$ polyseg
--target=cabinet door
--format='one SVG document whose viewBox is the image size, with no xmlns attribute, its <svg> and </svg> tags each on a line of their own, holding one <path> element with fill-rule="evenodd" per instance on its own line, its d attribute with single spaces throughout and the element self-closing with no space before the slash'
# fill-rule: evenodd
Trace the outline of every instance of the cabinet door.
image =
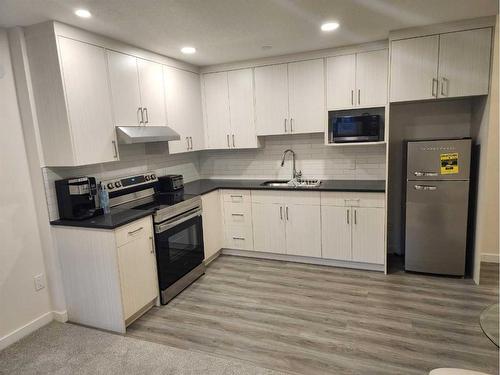
<svg viewBox="0 0 500 375">
<path fill-rule="evenodd" d="M 137 59 L 138 68 L 141 100 L 141 104 L 144 109 L 144 120 L 146 125 L 153 126 L 166 126 L 166 121 L 165 98 L 164 81 L 162 67 L 163 65 L 142 59 Z"/>
<path fill-rule="evenodd" d="M 437 79 L 439 39 L 439 35 L 424 37 L 393 41 L 391 45 L 391 71 L 390 98 L 391 102 L 430 99 L 435 98 L 437 94 Z"/>
<path fill-rule="evenodd" d="M 384 208 L 353 208 L 352 237 L 352 261 L 377 264 L 384 264 Z"/>
<path fill-rule="evenodd" d="M 205 109 L 206 127 L 208 144 L 208 148 L 219 149 L 230 148 L 230 121 L 229 104 L 228 81 L 227 72 L 205 74 L 203 78 Z"/>
<path fill-rule="evenodd" d="M 290 131 L 293 133 L 303 133 L 324 132 L 325 128 L 325 98 L 324 63 L 323 59 L 317 59 L 306 61 L 288 63 L 289 106 L 290 116 Z"/>
<path fill-rule="evenodd" d="M 288 81 L 287 64 L 280 64 L 255 68 L 255 89 L 256 111 L 256 123 L 257 135 L 272 135 L 290 133 L 289 123 L 288 96 Z"/>
<path fill-rule="evenodd" d="M 480 29 L 449 33 L 440 35 L 439 56 L 439 74 L 440 84 L 439 97 L 456 97 L 478 95 L 487 95 L 489 86 L 490 63 L 491 47 L 491 28 Z"/>
<path fill-rule="evenodd" d="M 378 106 L 384 106 L 387 102 L 388 56 L 388 50 L 382 50 L 359 53 L 356 56 L 356 105 L 361 107 Z"/>
<path fill-rule="evenodd" d="M 355 87 L 356 57 L 354 53 L 350 55 L 345 55 L 332 57 L 328 58 L 326 63 L 327 77 L 327 110 L 351 108 L 355 106 Z"/>
<path fill-rule="evenodd" d="M 264 252 L 285 254 L 286 244 L 285 231 L 284 208 L 281 204 L 256 203 L 252 203 L 252 214 L 254 246 L 254 250 Z"/>
<path fill-rule="evenodd" d="M 351 215 L 352 209 L 349 207 L 323 206 L 321 207 L 322 225 L 322 258 L 350 261 L 352 259 L 351 242 Z"/>
<path fill-rule="evenodd" d="M 107 162 L 117 160 L 118 156 L 116 146 L 116 136 L 111 109 L 110 95 L 105 50 L 96 46 L 62 37 L 58 37 L 68 115 L 71 129 L 74 158 L 75 156 L 76 165 L 83 165 Z"/>
<path fill-rule="evenodd" d="M 219 251 L 223 245 L 223 221 L 220 194 L 219 189 L 201 196 L 203 209 L 202 218 L 205 259 L 209 258 Z"/>
<path fill-rule="evenodd" d="M 129 318 L 143 307 L 156 298 L 158 294 L 158 281 L 156 271 L 156 261 L 154 253 L 152 234 L 151 231 L 143 230 L 141 234 L 135 239 L 121 246 L 117 249 L 122 293 L 122 297 L 124 308 L 124 317 L 126 321 Z"/>
<path fill-rule="evenodd" d="M 140 112 L 141 104 L 137 63 L 137 59 L 133 56 L 108 50 L 107 53 L 108 57 L 109 73 L 112 98 L 112 105 L 115 123 L 116 126 L 135 126 L 140 125 L 142 120 Z"/>
<path fill-rule="evenodd" d="M 255 125 L 255 116 L 253 74 L 252 69 L 243 69 L 228 72 L 229 102 L 231 130 L 231 148 L 254 148 L 258 147 Z"/>
<path fill-rule="evenodd" d="M 202 117 L 200 79 L 198 74 L 171 67 L 164 66 L 164 75 L 167 109 L 167 121 L 168 125 L 178 132 L 182 138 L 178 141 L 169 141 L 169 153 L 173 154 L 178 153 L 198 150 L 203 148 L 204 144 L 204 134 Z"/>
<path fill-rule="evenodd" d="M 321 210 L 319 205 L 297 205 L 293 204 L 285 206 L 286 234 L 286 254 L 291 255 L 314 257 L 321 257 Z"/>
</svg>

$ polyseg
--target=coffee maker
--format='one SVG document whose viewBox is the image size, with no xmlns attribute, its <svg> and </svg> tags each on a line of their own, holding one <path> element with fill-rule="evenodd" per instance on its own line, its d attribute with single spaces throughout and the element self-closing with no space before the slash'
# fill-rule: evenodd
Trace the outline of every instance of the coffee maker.
<svg viewBox="0 0 500 375">
<path fill-rule="evenodd" d="M 96 200 L 97 190 L 96 179 L 93 177 L 77 177 L 75 178 L 64 179 L 55 181 L 56 192 L 60 219 L 75 220 L 83 220 L 102 214 L 103 210 L 99 208 L 96 208 Z"/>
</svg>

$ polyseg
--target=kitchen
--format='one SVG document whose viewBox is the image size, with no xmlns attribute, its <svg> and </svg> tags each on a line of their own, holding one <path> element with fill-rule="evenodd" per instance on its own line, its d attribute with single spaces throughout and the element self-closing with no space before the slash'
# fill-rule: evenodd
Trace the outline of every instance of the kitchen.
<svg viewBox="0 0 500 375">
<path fill-rule="evenodd" d="M 383 38 L 326 46 L 305 53 L 305 49 L 279 53 L 268 47 L 245 58 L 212 58 L 213 64 L 197 61 L 204 47 L 198 45 L 172 57 L 154 52 L 143 43 L 119 41 L 84 25 L 100 15 L 90 8 L 76 26 L 53 20 L 10 28 L 4 33 L 12 65 L 13 81 L 26 151 L 28 177 L 33 185 L 34 209 L 46 269 L 34 272 L 36 292 L 49 293 L 50 313 L 19 333 L 5 335 L 6 346 L 53 320 L 123 334 L 123 339 L 140 338 L 141 342 L 204 353 L 276 371 L 296 373 L 377 373 L 425 373 L 439 367 L 458 367 L 490 373 L 498 370 L 498 351 L 481 312 L 498 301 L 498 284 L 484 287 L 480 277 L 498 279 L 498 238 L 491 242 L 491 228 L 498 227 L 498 212 L 487 203 L 495 194 L 495 153 L 498 148 L 494 104 L 498 89 L 498 17 L 486 3 L 477 15 L 390 29 Z M 409 352 L 399 349 L 399 358 L 390 358 L 391 340 L 409 335 L 407 324 L 419 333 L 408 339 L 422 358 L 419 364 L 409 361 Z M 429 351 L 437 347 L 419 336 L 424 333 L 456 344 L 437 361 Z M 345 27 L 334 14 L 314 31 L 333 39 Z M 378 343 L 382 362 L 373 358 L 369 343 Z M 301 339 L 309 341 L 312 348 L 300 355 Z M 436 289 L 450 292 L 455 297 L 443 299 Z M 380 333 L 394 325 L 398 327 L 395 334 Z M 353 355 L 333 346 L 355 348 Z M 359 303 L 367 310 L 358 317 Z M 456 328 L 468 329 L 457 338 Z M 282 328 L 281 336 L 271 325 Z"/>
</svg>

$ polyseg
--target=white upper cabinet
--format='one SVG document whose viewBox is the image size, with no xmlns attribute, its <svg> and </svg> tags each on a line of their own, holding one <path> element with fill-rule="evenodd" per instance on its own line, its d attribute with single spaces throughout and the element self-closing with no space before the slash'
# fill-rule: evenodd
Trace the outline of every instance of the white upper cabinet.
<svg viewBox="0 0 500 375">
<path fill-rule="evenodd" d="M 440 89 L 438 93 L 438 97 L 457 97 L 479 95 L 487 95 L 489 87 L 489 79 L 492 32 L 491 28 L 480 29 L 444 34 L 440 35 L 439 60 L 439 75 Z"/>
<path fill-rule="evenodd" d="M 324 102 L 324 67 L 322 59 L 259 67 L 255 68 L 255 90 L 256 112 L 257 135 L 269 135 L 320 132 L 324 131 L 325 120 Z"/>
<path fill-rule="evenodd" d="M 228 76 L 226 71 L 218 73 L 204 74 L 203 79 L 205 106 L 205 113 L 207 136 L 208 148 L 220 149 L 230 147 L 230 136 L 231 132 L 230 125 L 229 97 L 228 88 Z"/>
<path fill-rule="evenodd" d="M 391 84 L 390 97 L 392 102 L 483 95 L 488 94 L 491 50 L 491 28 L 484 28 L 409 39 L 398 40 L 391 42 Z"/>
<path fill-rule="evenodd" d="M 230 107 L 230 121 L 232 133 L 231 144 L 232 148 L 254 148 L 258 147 L 255 125 L 254 87 L 253 80 L 253 73 L 252 69 L 241 69 L 228 72 L 229 105 Z"/>
<path fill-rule="evenodd" d="M 26 43 L 37 114 L 40 138 L 46 166 L 75 166 L 107 162 L 118 160 L 118 153 L 112 115 L 106 57 L 104 48 L 60 36 L 55 36 L 53 27 L 49 33 L 43 33 L 26 31 Z"/>
<path fill-rule="evenodd" d="M 324 63 L 322 59 L 303 61 L 288 64 L 289 109 L 290 125 L 290 132 L 295 134 L 302 133 L 322 132 L 325 128 L 325 91 L 324 68 Z"/>
<path fill-rule="evenodd" d="M 166 126 L 165 96 L 163 74 L 163 69 L 161 64 L 141 59 L 137 59 L 138 70 L 139 74 L 139 79 L 141 98 L 141 103 L 143 108 L 144 124 L 152 126 Z"/>
<path fill-rule="evenodd" d="M 336 109 L 349 108 L 353 107 L 355 104 L 354 100 L 356 69 L 356 57 L 354 53 L 349 55 L 346 55 L 331 57 L 327 59 L 327 106 L 328 110 Z"/>
<path fill-rule="evenodd" d="M 437 94 L 437 77 L 439 45 L 439 35 L 432 36 L 393 41 L 391 44 L 391 77 L 390 94 L 391 102 L 430 99 L 435 98 Z"/>
<path fill-rule="evenodd" d="M 137 63 L 137 58 L 133 56 L 108 50 L 107 50 L 112 97 L 112 106 L 116 125 L 121 126 L 136 126 L 143 123 L 141 116 L 141 101 Z"/>
<path fill-rule="evenodd" d="M 359 107 L 365 107 L 384 106 L 387 101 L 388 49 L 386 49 L 332 57 L 327 59 L 327 106 L 328 110 L 348 109 Z"/>
<path fill-rule="evenodd" d="M 253 83 L 253 76 L 252 69 L 242 69 L 228 72 L 209 73 L 203 75 L 204 103 L 208 148 L 222 149 L 235 148 L 253 148 L 258 147 L 255 126 Z"/>
<path fill-rule="evenodd" d="M 191 72 L 167 66 L 163 67 L 164 73 L 165 91 L 167 106 L 167 119 L 168 125 L 179 133 L 182 138 L 178 141 L 169 141 L 169 153 L 173 154 L 201 150 L 205 147 L 201 97 L 200 78 L 198 74 Z"/>
<path fill-rule="evenodd" d="M 289 125 L 288 96 L 288 64 L 280 64 L 255 68 L 255 89 L 256 111 L 256 127 L 257 135 L 271 135 L 284 134 L 290 131 Z"/>
<path fill-rule="evenodd" d="M 147 125 L 162 126 L 166 125 L 166 119 L 164 89 L 162 69 L 162 65 L 149 61 L 125 54 L 107 50 L 114 118 L 116 126 L 128 126 Z"/>
<path fill-rule="evenodd" d="M 357 105 L 361 107 L 367 107 L 382 106 L 386 105 L 387 101 L 388 62 L 388 49 L 359 53 L 356 56 L 356 93 Z"/>
</svg>

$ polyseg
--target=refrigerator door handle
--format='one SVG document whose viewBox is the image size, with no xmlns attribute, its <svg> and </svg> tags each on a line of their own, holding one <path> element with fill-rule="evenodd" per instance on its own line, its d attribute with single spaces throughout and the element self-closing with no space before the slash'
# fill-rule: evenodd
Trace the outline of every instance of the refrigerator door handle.
<svg viewBox="0 0 500 375">
<path fill-rule="evenodd" d="M 436 172 L 431 172 L 419 171 L 415 171 L 414 174 L 417 177 L 424 177 L 422 176 L 431 177 L 437 177 L 438 175 L 438 173 Z"/>
<path fill-rule="evenodd" d="M 433 191 L 437 190 L 437 186 L 427 185 L 414 185 L 414 189 L 416 190 L 425 191 Z"/>
</svg>

